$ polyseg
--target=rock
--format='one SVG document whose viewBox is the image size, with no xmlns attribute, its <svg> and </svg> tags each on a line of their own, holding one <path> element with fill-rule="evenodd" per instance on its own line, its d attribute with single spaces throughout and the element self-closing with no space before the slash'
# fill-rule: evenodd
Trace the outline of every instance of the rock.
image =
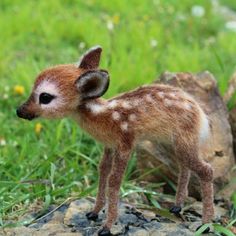
<svg viewBox="0 0 236 236">
<path fill-rule="evenodd" d="M 193 216 L 194 214 L 195 223 L 200 216 L 201 218 L 202 210 L 202 203 L 197 201 L 192 204 L 191 205 L 184 208 L 184 215 L 186 218 L 188 214 L 192 215 Z M 215 212 L 215 220 L 218 220 L 223 216 L 227 214 L 227 210 L 224 208 L 217 205 L 214 206 Z"/>
<path fill-rule="evenodd" d="M 156 83 L 160 83 L 169 84 L 173 86 L 180 87 L 185 91 L 192 95 L 199 103 L 208 116 L 211 121 L 212 131 L 212 136 L 210 137 L 211 143 L 202 150 L 203 158 L 213 166 L 214 170 L 214 183 L 215 191 L 218 192 L 224 186 L 229 183 L 232 176 L 230 171 L 235 163 L 233 151 L 231 128 L 228 119 L 229 115 L 225 104 L 218 90 L 216 81 L 211 73 L 205 72 L 197 74 L 183 73 L 171 73 L 167 72 L 162 74 L 160 78 Z M 141 143 L 140 143 L 137 149 L 138 166 L 141 171 L 153 168 L 160 168 L 156 172 L 149 176 L 145 176 L 145 181 L 151 180 L 156 182 L 165 180 L 167 177 L 175 183 L 177 182 L 178 170 L 176 167 L 176 162 L 171 158 L 174 156 L 173 150 L 168 147 L 159 145 L 157 143 L 147 140 Z M 190 195 L 199 199 L 200 195 L 200 191 L 197 177 L 193 176 L 190 182 Z"/>
<path fill-rule="evenodd" d="M 194 234 L 194 233 L 190 231 L 186 228 L 184 228 L 180 225 L 173 223 L 172 224 L 168 224 L 168 228 L 164 227 L 163 227 L 159 229 L 154 229 L 150 231 L 150 236 L 182 236 L 193 236 Z"/>
<path fill-rule="evenodd" d="M 35 229 L 31 229 L 24 226 L 20 227 L 18 227 L 11 229 L 4 229 L 0 230 L 0 235 L 3 236 L 18 236 L 22 235 L 27 236 L 32 236 L 36 230 Z"/>
<path fill-rule="evenodd" d="M 146 219 L 152 220 L 153 219 L 157 216 L 156 215 L 154 212 L 147 210 L 142 210 L 142 213 Z"/>
<path fill-rule="evenodd" d="M 93 206 L 93 205 L 90 200 L 85 199 L 81 199 L 70 203 L 70 205 L 65 215 L 64 222 L 64 224 L 73 226 L 77 224 L 77 222 L 80 222 L 81 226 L 86 226 L 88 223 L 88 221 L 85 215 L 78 215 L 78 213 L 83 212 L 88 212 L 92 210 Z M 80 218 L 77 217 L 80 216 Z"/>
<path fill-rule="evenodd" d="M 167 236 L 165 235 L 174 236 L 192 236 L 199 225 L 201 221 L 201 203 L 197 202 L 187 208 L 184 212 L 183 216 L 185 221 L 180 220 L 176 221 L 171 220 L 162 216 L 156 216 L 154 211 L 151 215 L 151 210 L 146 210 L 136 209 L 129 205 L 122 203 L 119 206 L 119 217 L 110 232 L 114 235 L 131 236 Z M 98 229 L 100 229 L 105 220 L 106 215 L 103 211 L 99 214 L 99 218 L 96 222 L 85 220 L 86 214 L 93 206 L 94 202 L 89 199 L 81 199 L 72 202 L 68 205 L 63 206 L 48 213 L 48 214 L 44 221 L 41 219 L 32 224 L 27 227 L 23 226 L 14 228 L 6 228 L 0 231 L 0 235 L 15 236 L 42 236 L 40 235 L 49 236 L 96 236 Z M 219 208 L 218 213 L 219 217 L 223 217 L 226 213 L 224 209 Z M 192 222 L 187 219 L 194 219 L 196 222 Z M 188 217 L 184 216 L 188 215 Z"/>
<path fill-rule="evenodd" d="M 128 233 L 128 236 L 149 236 L 149 232 L 147 230 L 134 228 L 135 227 L 131 227 Z"/>
</svg>

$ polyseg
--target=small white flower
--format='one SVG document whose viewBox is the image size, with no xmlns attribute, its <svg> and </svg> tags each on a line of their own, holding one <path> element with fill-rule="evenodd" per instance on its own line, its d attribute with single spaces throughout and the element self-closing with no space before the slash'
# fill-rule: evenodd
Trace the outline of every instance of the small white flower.
<svg viewBox="0 0 236 236">
<path fill-rule="evenodd" d="M 0 146 L 6 146 L 6 140 L 2 138 L 0 138 Z"/>
<path fill-rule="evenodd" d="M 158 41 L 154 39 L 151 39 L 150 42 L 151 47 L 155 48 L 158 44 Z"/>
<path fill-rule="evenodd" d="M 3 99 L 6 100 L 9 98 L 9 95 L 5 93 L 4 95 L 3 93 Z"/>
<path fill-rule="evenodd" d="M 114 29 L 114 25 L 112 21 L 108 21 L 107 24 L 107 26 L 108 30 L 112 31 Z"/>
<path fill-rule="evenodd" d="M 236 21 L 228 21 L 227 23 L 226 21 L 225 27 L 226 29 L 236 32 Z"/>
<path fill-rule="evenodd" d="M 79 48 L 82 49 L 84 49 L 86 45 L 85 42 L 80 42 L 79 44 Z"/>
<path fill-rule="evenodd" d="M 191 10 L 192 15 L 196 17 L 203 17 L 205 14 L 205 8 L 199 5 L 194 5 Z"/>
</svg>

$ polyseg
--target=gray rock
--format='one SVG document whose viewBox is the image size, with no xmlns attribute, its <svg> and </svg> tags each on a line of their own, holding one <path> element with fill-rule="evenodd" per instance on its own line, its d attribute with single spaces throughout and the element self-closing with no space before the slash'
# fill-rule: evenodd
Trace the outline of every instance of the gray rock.
<svg viewBox="0 0 236 236">
<path fill-rule="evenodd" d="M 126 234 L 129 236 L 132 236 L 130 235 L 135 236 L 149 236 L 149 232 L 147 230 L 143 229 L 135 228 L 136 227 L 132 227 L 128 230 L 130 231 Z"/>
<path fill-rule="evenodd" d="M 44 217 L 27 227 L 24 226 L 20 227 L 3 229 L 4 234 L 2 234 L 0 230 L 0 235 L 15 236 L 42 236 L 40 235 L 49 236 L 93 236 L 97 235 L 97 232 L 101 227 L 105 220 L 106 215 L 103 211 L 99 215 L 99 219 L 95 222 L 87 220 L 86 213 L 92 209 L 94 202 L 90 199 L 81 199 L 72 202 L 68 205 L 66 205 L 50 212 Z M 157 217 L 155 213 L 151 213 L 151 210 L 139 210 L 122 203 L 119 206 L 119 217 L 116 223 L 112 228 L 111 231 L 113 235 L 126 236 L 179 236 L 192 236 L 197 227 L 200 224 L 201 216 L 200 212 L 201 208 L 201 203 L 194 203 L 191 207 L 187 208 L 183 215 L 185 219 L 185 222 L 171 220 L 163 216 Z M 227 213 L 225 210 L 217 206 L 216 211 L 219 217 Z M 194 219 L 195 222 L 188 221 L 188 219 Z M 188 210 L 192 207 L 193 210 Z M 190 216 L 188 218 L 184 215 Z"/>
</svg>

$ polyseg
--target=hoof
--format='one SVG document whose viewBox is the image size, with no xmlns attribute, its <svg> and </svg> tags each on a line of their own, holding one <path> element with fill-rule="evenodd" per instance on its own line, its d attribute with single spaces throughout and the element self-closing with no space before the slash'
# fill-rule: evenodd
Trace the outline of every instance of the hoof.
<svg viewBox="0 0 236 236">
<path fill-rule="evenodd" d="M 210 232 L 210 227 L 207 227 L 202 233 L 202 234 L 206 234 Z M 197 231 L 204 225 L 201 225 L 197 227 L 196 231 Z"/>
<path fill-rule="evenodd" d="M 98 218 L 98 214 L 93 212 L 90 212 L 86 214 L 87 219 L 89 220 L 96 221 Z"/>
<path fill-rule="evenodd" d="M 169 213 L 180 214 L 181 210 L 182 210 L 181 207 L 177 206 L 174 206 L 172 207 L 171 208 L 169 211 L 171 212 Z"/>
<path fill-rule="evenodd" d="M 110 229 L 106 228 L 108 227 L 104 227 L 98 231 L 98 236 L 111 236 L 112 234 L 111 235 Z"/>
</svg>

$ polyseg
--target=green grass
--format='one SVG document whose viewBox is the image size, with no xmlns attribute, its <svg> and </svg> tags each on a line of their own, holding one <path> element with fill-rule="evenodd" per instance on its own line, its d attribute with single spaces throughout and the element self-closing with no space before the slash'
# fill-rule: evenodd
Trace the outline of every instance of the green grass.
<svg viewBox="0 0 236 236">
<path fill-rule="evenodd" d="M 119 92 L 126 91 L 139 85 L 153 81 L 161 73 L 165 71 L 184 71 L 197 72 L 205 70 L 211 71 L 217 78 L 222 94 L 227 87 L 227 82 L 235 69 L 235 51 L 236 45 L 235 32 L 225 29 L 225 19 L 214 12 L 210 1 L 203 0 L 193 1 L 185 0 L 181 1 L 169 0 L 126 1 L 121 0 L 79 1 L 72 0 L 60 1 L 0 0 L 0 79 L 1 83 L 0 90 L 0 138 L 6 140 L 6 146 L 0 146 L 0 222 L 4 223 L 6 219 L 13 218 L 21 214 L 34 199 L 39 198 L 48 203 L 62 200 L 74 194 L 81 196 L 88 194 L 94 195 L 96 191 L 97 177 L 96 167 L 101 153 L 101 147 L 79 129 L 75 123 L 67 119 L 60 121 L 40 121 L 44 127 L 40 134 L 35 133 L 35 122 L 26 122 L 16 118 L 15 113 L 15 108 L 24 101 L 29 93 L 35 77 L 43 68 L 56 64 L 75 62 L 84 51 L 91 46 L 99 44 L 104 48 L 101 67 L 109 70 L 111 75 L 111 85 L 106 97 L 114 95 Z M 204 6 L 205 15 L 199 18 L 191 14 L 192 4 Z M 15 95 L 13 89 L 15 85 L 22 85 L 27 90 L 23 96 Z M 124 186 L 132 175 L 136 159 L 132 160 Z M 226 0 L 229 7 L 235 8 L 234 0 Z M 115 29 L 109 30 L 107 25 L 112 21 Z M 158 43 L 155 47 L 151 43 Z"/>
</svg>

